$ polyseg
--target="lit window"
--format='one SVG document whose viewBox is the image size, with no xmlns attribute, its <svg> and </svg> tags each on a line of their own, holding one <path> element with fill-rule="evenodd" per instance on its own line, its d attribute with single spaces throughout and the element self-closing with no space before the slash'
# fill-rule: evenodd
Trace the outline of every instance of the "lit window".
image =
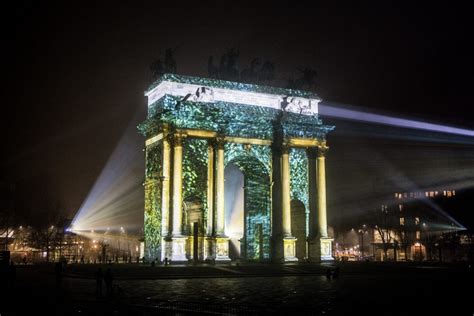
<svg viewBox="0 0 474 316">
<path fill-rule="evenodd" d="M 416 239 L 420 239 L 421 238 L 421 234 L 420 231 L 416 231 Z"/>
<path fill-rule="evenodd" d="M 438 191 L 435 191 L 435 195 L 437 196 L 438 195 Z"/>
<path fill-rule="evenodd" d="M 420 221 L 419 217 L 415 217 L 415 224 L 418 225 L 419 225 Z"/>
<path fill-rule="evenodd" d="M 403 207 L 403 205 L 401 204 L 399 204 L 399 210 L 402 211 Z"/>
<path fill-rule="evenodd" d="M 395 193 L 395 198 L 398 198 L 398 193 Z"/>
<path fill-rule="evenodd" d="M 431 190 L 429 196 L 432 197 L 434 197 L 434 192 L 432 191 Z"/>
<path fill-rule="evenodd" d="M 453 197 L 455 194 L 455 190 L 453 190 L 452 193 Z"/>
<path fill-rule="evenodd" d="M 447 191 L 447 196 L 449 197 L 453 196 L 452 195 L 451 191 Z"/>
<path fill-rule="evenodd" d="M 428 197 L 429 196 L 429 192 L 425 192 L 425 196 Z"/>
<path fill-rule="evenodd" d="M 400 225 L 402 225 L 402 227 L 405 223 L 405 221 L 403 217 L 400 217 Z"/>
<path fill-rule="evenodd" d="M 446 196 L 447 194 L 445 190 L 443 192 L 443 196 Z"/>
</svg>

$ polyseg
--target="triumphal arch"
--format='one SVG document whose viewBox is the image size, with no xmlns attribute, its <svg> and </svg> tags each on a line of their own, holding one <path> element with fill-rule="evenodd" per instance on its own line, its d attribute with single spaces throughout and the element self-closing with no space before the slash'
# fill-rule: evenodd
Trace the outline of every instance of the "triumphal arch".
<svg viewBox="0 0 474 316">
<path fill-rule="evenodd" d="M 335 127 L 323 124 L 318 115 L 319 98 L 310 92 L 194 77 L 165 74 L 144 93 L 148 98 L 148 116 L 139 128 L 146 138 L 145 211 L 144 217 L 145 255 L 149 260 L 163 260 L 168 257 L 171 261 L 204 260 L 227 261 L 232 259 L 281 262 L 304 260 L 319 261 L 332 259 L 332 240 L 327 234 L 325 169 L 326 135 Z"/>
</svg>

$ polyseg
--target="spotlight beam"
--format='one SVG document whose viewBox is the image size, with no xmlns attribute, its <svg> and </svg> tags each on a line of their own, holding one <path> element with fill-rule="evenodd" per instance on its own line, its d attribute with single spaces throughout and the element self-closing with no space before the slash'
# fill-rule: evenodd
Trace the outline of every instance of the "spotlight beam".
<svg viewBox="0 0 474 316">
<path fill-rule="evenodd" d="M 346 119 L 376 124 L 380 124 L 398 127 L 423 130 L 435 132 L 459 135 L 471 137 L 474 137 L 474 130 L 470 130 L 443 125 L 424 122 L 377 114 L 354 110 L 346 109 L 325 104 L 319 104 L 319 113 L 324 116 Z"/>
</svg>

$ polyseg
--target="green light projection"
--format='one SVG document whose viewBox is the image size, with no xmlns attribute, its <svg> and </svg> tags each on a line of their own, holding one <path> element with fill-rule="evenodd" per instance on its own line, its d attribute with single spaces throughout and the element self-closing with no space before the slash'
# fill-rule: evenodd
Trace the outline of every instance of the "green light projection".
<svg viewBox="0 0 474 316">
<path fill-rule="evenodd" d="M 146 120 L 138 128 L 145 136 L 150 137 L 159 133 L 160 123 L 168 123 L 176 128 L 183 129 L 200 129 L 218 132 L 225 136 L 247 137 L 265 139 L 272 139 L 273 135 L 274 122 L 278 120 L 281 125 L 284 137 L 299 137 L 325 139 L 325 135 L 334 127 L 323 125 L 317 115 L 301 115 L 293 113 L 286 113 L 282 118 L 281 111 L 275 109 L 256 106 L 251 106 L 225 102 L 205 103 L 186 101 L 181 101 L 179 97 L 167 95 L 150 106 L 149 114 Z"/>
<path fill-rule="evenodd" d="M 161 189 L 159 183 L 159 178 L 162 174 L 161 165 L 162 167 L 161 159 L 162 155 L 161 146 L 155 146 L 157 145 L 147 148 L 146 155 L 146 176 L 144 185 L 145 199 L 144 227 L 145 241 L 145 258 L 148 260 L 154 260 L 161 257 Z"/>
<path fill-rule="evenodd" d="M 305 149 L 299 148 L 290 148 L 290 181 L 291 199 L 300 201 L 304 204 L 305 208 L 306 220 L 306 235 L 308 234 L 309 228 L 309 202 L 308 163 L 308 159 L 307 154 Z"/>
<path fill-rule="evenodd" d="M 198 139 L 186 139 L 183 145 L 184 154 L 183 157 L 183 201 L 192 201 L 200 203 L 203 214 L 203 226 L 206 227 L 208 215 L 207 214 L 207 179 L 208 145 L 206 140 Z M 183 221 L 186 221 L 186 216 L 183 216 Z M 189 229 L 186 225 L 182 227 Z"/>
<path fill-rule="evenodd" d="M 274 141 L 294 137 L 316 139 L 324 142 L 327 133 L 332 130 L 334 126 L 323 125 L 317 114 L 303 115 L 282 111 L 274 108 L 217 101 L 213 102 L 195 102 L 190 98 L 175 96 L 166 93 L 149 106 L 147 119 L 137 127 L 147 139 L 161 132 L 164 124 L 168 125 L 172 134 L 175 130 L 195 129 L 215 132 L 220 136 L 231 136 Z M 246 145 L 235 143 L 225 143 L 225 164 L 232 162 L 239 167 L 245 176 L 244 180 L 245 230 L 243 255 L 250 260 L 268 259 L 270 255 L 271 217 L 271 197 L 270 180 L 272 172 L 272 146 L 256 145 Z M 147 149 L 147 157 L 145 188 L 145 245 L 147 258 L 156 258 L 160 252 L 161 232 L 161 213 L 160 206 L 161 192 L 159 178 L 161 174 L 161 141 Z M 207 140 L 188 137 L 183 141 L 183 201 L 198 201 L 202 205 L 204 226 L 207 220 L 207 181 L 208 145 Z M 268 87 L 209 79 L 165 74 L 160 80 L 150 86 L 149 92 L 163 81 L 170 81 L 214 88 L 220 88 L 243 91 L 295 96 L 312 98 L 317 97 L 310 92 Z M 305 149 L 290 148 L 290 158 L 291 198 L 299 200 L 304 204 L 306 211 L 306 228 L 308 228 L 309 196 L 308 187 L 308 160 Z"/>
</svg>

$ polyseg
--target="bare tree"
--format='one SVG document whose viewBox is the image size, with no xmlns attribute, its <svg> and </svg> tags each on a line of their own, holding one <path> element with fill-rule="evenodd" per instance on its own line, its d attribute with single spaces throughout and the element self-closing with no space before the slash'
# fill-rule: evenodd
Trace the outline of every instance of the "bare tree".
<svg viewBox="0 0 474 316">
<path fill-rule="evenodd" d="M 393 244 L 394 240 L 394 217 L 388 209 L 387 205 L 382 205 L 380 210 L 375 212 L 373 219 L 375 223 L 374 227 L 380 237 L 382 244 L 382 249 L 384 253 L 384 260 L 387 260 L 388 256 L 388 251 Z"/>
<path fill-rule="evenodd" d="M 46 261 L 50 262 L 50 254 L 57 249 L 59 249 L 61 254 L 62 242 L 64 238 L 65 229 L 67 228 L 65 222 L 63 214 L 63 209 L 60 203 L 56 202 L 46 202 L 43 208 L 34 213 L 34 220 L 32 224 L 32 228 L 30 244 L 34 247 L 46 253 Z"/>
<path fill-rule="evenodd" d="M 11 242 L 11 236 L 13 232 L 13 228 L 16 222 L 14 203 L 14 194 L 15 188 L 13 185 L 1 183 L 0 186 L 1 193 L 0 198 L 0 236 L 4 236 L 3 245 L 4 250 L 8 251 L 10 240 Z"/>
<path fill-rule="evenodd" d="M 3 236 L 3 247 L 5 251 L 8 251 L 9 247 L 10 240 L 11 238 L 10 237 L 13 231 L 13 211 L 10 209 L 5 209 L 0 212 L 0 236 Z"/>
</svg>

